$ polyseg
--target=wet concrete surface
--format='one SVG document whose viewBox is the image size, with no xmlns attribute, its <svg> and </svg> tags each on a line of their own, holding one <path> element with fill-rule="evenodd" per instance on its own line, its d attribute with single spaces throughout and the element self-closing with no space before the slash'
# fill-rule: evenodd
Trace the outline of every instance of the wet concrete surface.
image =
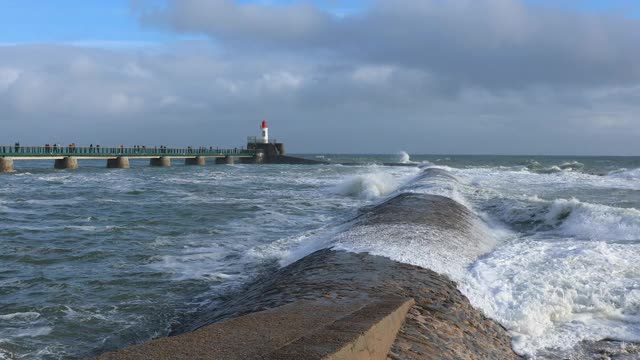
<svg viewBox="0 0 640 360">
<path fill-rule="evenodd" d="M 322 298 L 346 299 L 356 301 L 387 296 L 397 296 L 415 299 L 416 305 L 411 309 L 392 349 L 390 357 L 396 359 L 518 359 L 510 345 L 511 340 L 505 329 L 472 307 L 467 298 L 458 291 L 454 282 L 441 275 L 429 270 L 393 261 L 383 257 L 325 249 L 318 251 L 258 281 L 226 303 L 199 316 L 196 322 L 189 327 L 176 330 L 190 331 L 214 322 L 254 312 L 276 307 L 302 299 L 311 300 Z"/>
</svg>

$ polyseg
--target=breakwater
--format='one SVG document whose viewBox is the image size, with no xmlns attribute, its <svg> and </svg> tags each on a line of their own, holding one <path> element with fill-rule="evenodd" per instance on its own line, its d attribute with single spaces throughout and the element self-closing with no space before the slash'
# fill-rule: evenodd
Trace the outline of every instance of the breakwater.
<svg viewBox="0 0 640 360">
<path fill-rule="evenodd" d="M 370 246 L 379 240 L 379 231 L 384 231 L 386 247 L 402 246 L 409 249 L 408 242 L 418 242 L 426 258 L 451 259 L 450 267 L 460 267 L 487 251 L 488 244 L 481 234 L 474 234 L 480 220 L 464 206 L 447 197 L 426 194 L 402 193 L 379 205 L 363 209 L 346 230 L 335 235 L 327 244 L 329 248 L 316 251 L 248 285 L 241 291 L 230 295 L 230 300 L 199 312 L 196 317 L 173 329 L 172 335 L 186 334 L 218 322 L 302 301 L 329 299 L 352 302 L 371 301 L 387 297 L 411 298 L 415 301 L 390 350 L 389 357 L 393 359 L 459 359 L 470 358 L 514 359 L 518 358 L 511 348 L 511 337 L 503 327 L 473 307 L 448 276 L 425 268 L 407 264 L 364 252 L 337 250 L 342 247 L 360 248 Z M 407 233 L 398 230 L 407 226 L 422 230 L 421 236 L 407 238 Z M 430 169 L 418 177 L 449 177 L 446 172 Z M 274 325 L 273 331 L 288 324 Z"/>
</svg>

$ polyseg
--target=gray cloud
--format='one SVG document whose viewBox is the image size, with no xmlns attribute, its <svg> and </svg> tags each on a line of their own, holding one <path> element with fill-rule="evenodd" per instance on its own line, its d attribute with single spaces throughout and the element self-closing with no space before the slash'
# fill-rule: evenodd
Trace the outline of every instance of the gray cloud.
<svg viewBox="0 0 640 360">
<path fill-rule="evenodd" d="M 53 142 L 241 146 L 246 135 L 254 135 L 262 117 L 270 121 L 272 134 L 286 142 L 289 150 L 303 152 L 396 152 L 403 149 L 415 153 L 638 154 L 640 83 L 638 68 L 638 22 L 624 18 L 547 9 L 512 0 L 436 1 L 408 1 L 380 2 L 368 12 L 340 19 L 307 5 L 282 6 L 236 5 L 234 1 L 170 1 L 168 8 L 136 8 L 145 23 L 174 30 L 207 34 L 212 40 L 184 41 L 166 45 L 124 47 L 49 45 L 0 46 L 0 142 L 44 143 Z"/>
<path fill-rule="evenodd" d="M 521 0 L 462 0 L 458 1 L 412 0 L 377 1 L 368 12 L 361 15 L 337 19 L 307 6 L 240 5 L 231 0 L 170 0 L 167 8 L 142 11 L 141 18 L 144 23 L 187 32 L 205 33 L 229 46 L 260 46 L 306 52 L 323 51 L 360 61 L 394 65 L 430 71 L 458 86 L 481 86 L 491 88 L 518 88 L 531 85 L 550 84 L 583 86 L 625 83 L 636 83 L 640 78 L 640 22 L 619 16 L 565 11 L 528 4 Z"/>
<path fill-rule="evenodd" d="M 146 8 L 141 5 L 134 6 L 141 14 L 141 19 L 151 25 L 167 25 L 176 30 L 186 32 L 205 32 L 213 34 L 221 34 L 227 38 L 246 39 L 256 39 L 256 35 L 261 36 L 267 36 L 269 40 L 293 42 L 306 39 L 324 30 L 331 21 L 331 17 L 309 5 L 301 3 L 285 6 L 250 4 L 238 5 L 235 1 L 226 0 L 203 1 L 199 0 L 182 0 L 178 1 L 169 1 L 165 8 Z"/>
</svg>

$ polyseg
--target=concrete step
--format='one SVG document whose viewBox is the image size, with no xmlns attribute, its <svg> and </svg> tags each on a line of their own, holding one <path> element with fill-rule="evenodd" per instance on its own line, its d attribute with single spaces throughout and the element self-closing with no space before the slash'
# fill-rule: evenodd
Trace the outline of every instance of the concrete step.
<svg viewBox="0 0 640 360">
<path fill-rule="evenodd" d="M 144 344 L 131 346 L 119 351 L 100 355 L 97 359 L 106 360 L 163 359 L 220 359 L 224 360 L 253 359 L 385 359 L 400 327 L 408 311 L 414 303 L 413 299 L 393 297 L 378 299 L 347 300 L 343 299 L 325 299 L 310 301 L 299 301 L 273 309 L 254 313 L 206 326 L 193 332 L 177 336 L 158 339 Z"/>
</svg>

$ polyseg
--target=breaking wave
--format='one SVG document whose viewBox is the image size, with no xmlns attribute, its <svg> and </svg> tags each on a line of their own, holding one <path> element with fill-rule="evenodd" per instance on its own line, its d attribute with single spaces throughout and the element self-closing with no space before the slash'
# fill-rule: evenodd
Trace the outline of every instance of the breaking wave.
<svg viewBox="0 0 640 360">
<path fill-rule="evenodd" d="M 577 161 L 564 162 L 560 164 L 548 166 L 545 166 L 539 162 L 534 160 L 530 160 L 524 163 L 526 169 L 532 172 L 542 174 L 549 174 L 562 172 L 567 171 L 582 171 L 584 168 L 584 164 Z"/>
<path fill-rule="evenodd" d="M 350 177 L 341 183 L 334 187 L 333 192 L 341 195 L 367 199 L 372 199 L 388 195 L 397 189 L 400 184 L 400 180 L 388 174 L 380 172 L 363 174 Z"/>
<path fill-rule="evenodd" d="M 399 162 L 405 164 L 416 163 L 410 160 L 410 156 L 407 152 L 403 151 L 401 151 L 400 154 L 400 158 Z"/>
<path fill-rule="evenodd" d="M 635 168 L 637 169 L 621 169 L 613 171 L 611 171 L 608 175 L 609 177 L 616 178 L 631 180 L 635 180 L 640 179 L 640 168 Z"/>
<path fill-rule="evenodd" d="M 585 240 L 597 240 L 606 239 L 610 241 L 640 241 L 640 210 L 633 208 L 621 208 L 598 204 L 582 202 L 577 199 L 556 199 L 552 201 L 544 200 L 534 197 L 529 197 L 522 201 L 508 201 L 501 207 L 497 207 L 494 213 L 503 221 L 514 226 L 518 229 L 529 233 L 544 232 L 551 232 L 557 236 L 568 237 L 573 237 Z"/>
<path fill-rule="evenodd" d="M 579 244 L 572 240 L 545 240 L 538 238 L 519 239 L 497 249 L 488 256 L 478 261 L 471 270 L 477 286 L 484 295 L 485 300 L 482 308 L 490 317 L 497 320 L 509 329 L 513 336 L 514 349 L 521 354 L 533 356 L 541 349 L 569 349 L 584 340 L 612 339 L 638 341 L 640 337 L 640 292 L 634 282 L 640 275 L 640 254 L 629 251 L 623 244 L 608 244 L 602 240 Z"/>
</svg>

